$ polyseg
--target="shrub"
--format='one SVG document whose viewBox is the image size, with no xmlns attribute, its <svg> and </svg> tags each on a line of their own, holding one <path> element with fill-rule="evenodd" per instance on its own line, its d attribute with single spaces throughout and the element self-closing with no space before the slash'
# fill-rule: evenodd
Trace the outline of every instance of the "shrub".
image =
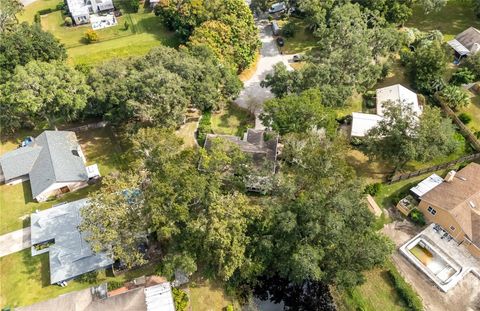
<svg viewBox="0 0 480 311">
<path fill-rule="evenodd" d="M 129 26 L 129 24 L 126 20 L 124 24 L 124 29 L 127 30 L 128 30 Z"/>
<path fill-rule="evenodd" d="M 468 93 L 462 88 L 458 86 L 452 85 L 448 85 L 442 90 L 440 94 L 443 99 L 446 103 L 451 109 L 456 110 L 459 108 L 468 106 L 470 102 L 470 98 Z"/>
<path fill-rule="evenodd" d="M 58 9 L 46 8 L 48 9 L 43 9 L 38 11 L 37 13 L 41 15 L 45 15 L 53 12 L 57 10 Z"/>
<path fill-rule="evenodd" d="M 135 13 L 138 12 L 140 5 L 139 0 L 130 0 L 130 7 L 131 11 Z"/>
<path fill-rule="evenodd" d="M 93 272 L 86 273 L 76 278 L 77 281 L 81 283 L 86 283 L 91 284 L 96 282 L 97 281 L 98 273 L 97 271 L 91 271 Z"/>
<path fill-rule="evenodd" d="M 296 31 L 296 27 L 294 23 L 290 22 L 289 22 L 283 26 L 282 31 L 283 36 L 289 38 L 294 37 Z"/>
<path fill-rule="evenodd" d="M 381 189 L 381 183 L 374 183 L 366 186 L 364 190 L 364 193 L 373 196 L 377 195 L 378 193 Z"/>
<path fill-rule="evenodd" d="M 225 311 L 234 311 L 234 308 L 232 304 L 229 304 L 225 309 Z"/>
<path fill-rule="evenodd" d="M 475 75 L 472 71 L 467 68 L 460 68 L 458 71 L 453 74 L 451 79 L 450 82 L 451 84 L 458 85 L 467 84 L 475 81 Z"/>
<path fill-rule="evenodd" d="M 187 294 L 183 291 L 179 289 L 175 288 L 172 289 L 172 290 L 175 306 L 175 310 L 178 311 L 185 311 L 187 308 L 189 299 Z"/>
<path fill-rule="evenodd" d="M 65 26 L 72 26 L 73 24 L 72 18 L 68 16 L 66 18 L 65 16 L 64 22 Z"/>
<path fill-rule="evenodd" d="M 474 135 L 476 136 L 476 138 L 480 139 L 480 131 L 477 131 L 477 133 L 476 131 Z"/>
<path fill-rule="evenodd" d="M 423 213 L 416 209 L 413 209 L 409 215 L 410 219 L 416 224 L 420 226 L 424 226 L 426 223 Z"/>
<path fill-rule="evenodd" d="M 35 23 L 39 25 L 41 25 L 41 17 L 39 13 L 37 12 L 34 16 L 34 23 Z"/>
<path fill-rule="evenodd" d="M 92 29 L 90 29 L 85 32 L 85 39 L 87 43 L 91 43 L 94 42 L 99 41 L 99 37 L 97 33 Z"/>
<path fill-rule="evenodd" d="M 55 10 L 58 11 L 64 10 L 66 8 L 66 4 L 63 2 L 58 4 L 57 3 Z"/>
<path fill-rule="evenodd" d="M 407 283 L 394 267 L 388 268 L 388 274 L 391 281 L 396 290 L 400 297 L 406 304 L 409 310 L 416 311 L 423 311 L 423 307 L 422 302 L 411 286 Z"/>
<path fill-rule="evenodd" d="M 470 116 L 468 113 L 462 113 L 458 116 L 459 118 L 465 125 L 469 124 L 472 120 L 471 114 Z"/>
<path fill-rule="evenodd" d="M 110 291 L 120 288 L 124 286 L 124 282 L 120 281 L 110 281 L 107 283 L 107 287 L 108 291 Z"/>
<path fill-rule="evenodd" d="M 197 133 L 197 141 L 200 146 L 203 146 L 205 142 L 206 136 L 212 132 L 211 123 L 211 112 L 204 112 L 202 118 L 200 119 L 198 128 Z"/>
</svg>

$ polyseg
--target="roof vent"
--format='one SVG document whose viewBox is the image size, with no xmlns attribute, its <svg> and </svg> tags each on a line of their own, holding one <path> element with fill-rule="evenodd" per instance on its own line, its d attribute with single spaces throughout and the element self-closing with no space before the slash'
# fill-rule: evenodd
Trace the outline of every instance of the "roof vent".
<svg viewBox="0 0 480 311">
<path fill-rule="evenodd" d="M 476 206 L 474 202 L 473 201 L 469 201 L 469 206 L 470 204 L 471 208 L 476 208 Z"/>
<path fill-rule="evenodd" d="M 74 156 L 78 156 L 79 157 L 80 156 L 77 150 L 73 150 L 71 151 Z"/>
<path fill-rule="evenodd" d="M 445 180 L 447 182 L 451 182 L 455 176 L 456 175 L 456 171 L 453 170 L 451 171 L 446 175 Z"/>
</svg>

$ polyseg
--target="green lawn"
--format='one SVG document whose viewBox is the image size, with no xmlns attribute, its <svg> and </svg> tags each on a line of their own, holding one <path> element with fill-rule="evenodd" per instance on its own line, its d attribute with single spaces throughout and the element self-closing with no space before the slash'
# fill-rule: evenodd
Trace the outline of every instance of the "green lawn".
<svg viewBox="0 0 480 311">
<path fill-rule="evenodd" d="M 312 33 L 307 29 L 307 25 L 305 20 L 293 17 L 291 17 L 287 20 L 283 20 L 277 21 L 280 27 L 284 26 L 288 22 L 292 22 L 295 26 L 295 32 L 293 37 L 289 38 L 285 38 L 285 45 L 281 49 L 283 53 L 287 54 L 304 53 L 310 51 L 317 46 L 319 39 L 314 37 Z"/>
<path fill-rule="evenodd" d="M 78 281 L 69 281 L 67 287 L 62 287 L 55 285 L 50 285 L 49 272 L 49 257 L 48 253 L 32 257 L 29 249 L 0 258 L 0 307 L 11 306 L 21 306 L 28 305 L 55 297 L 70 292 L 82 289 L 98 284 L 114 280 L 117 281 L 127 281 L 142 275 L 150 275 L 155 273 L 155 265 L 146 266 L 136 270 L 130 271 L 117 277 L 113 277 L 110 273 L 103 271 L 99 273 L 96 281 L 92 283 L 82 283 Z"/>
<path fill-rule="evenodd" d="M 468 0 L 449 0 L 446 5 L 441 11 L 432 13 L 426 15 L 423 10 L 419 5 L 415 5 L 413 15 L 406 24 L 407 27 L 414 27 L 424 31 L 439 29 L 445 36 L 445 40 L 450 40 L 468 27 L 473 26 L 480 29 L 480 20 L 474 15 L 474 11 L 472 5 L 473 2 Z"/>
<path fill-rule="evenodd" d="M 56 37 L 66 46 L 68 54 L 68 62 L 73 65 L 82 64 L 96 64 L 115 57 L 119 57 L 140 56 L 145 54 L 152 48 L 159 45 L 163 45 L 175 47 L 179 45 L 178 39 L 173 32 L 167 31 L 161 22 L 160 18 L 156 17 L 150 10 L 141 8 L 138 13 L 126 13 L 122 16 L 118 18 L 118 25 L 100 30 L 96 30 L 99 36 L 99 42 L 91 44 L 86 44 L 83 39 L 86 30 L 91 29 L 91 25 L 86 25 L 70 27 L 64 26 L 64 17 L 61 11 L 57 11 L 41 16 L 41 24 L 43 29 L 51 32 Z M 23 21 L 33 22 L 33 18 L 36 12 L 41 9 L 53 8 L 60 2 L 52 0 L 40 0 L 25 7 L 24 12 L 20 14 L 19 19 Z M 128 29 L 125 29 L 124 22 L 129 24 Z"/>
<path fill-rule="evenodd" d="M 23 183 L 11 186 L 4 184 L 0 186 L 0 219 L 0 234 L 4 234 L 12 231 L 17 230 L 29 225 L 29 214 L 33 212 L 37 209 L 42 210 L 50 207 L 54 204 L 66 201 L 73 201 L 84 197 L 90 192 L 99 189 L 97 185 L 87 187 L 79 190 L 72 193 L 68 193 L 56 200 L 40 203 L 33 202 L 29 181 Z M 114 140 L 111 130 L 109 127 L 101 129 L 97 129 L 77 134 L 80 143 L 87 160 L 87 165 L 97 163 L 101 174 L 105 175 L 115 170 L 123 168 L 123 155 L 119 146 Z M 2 142 L 2 151 L 12 150 L 18 143 L 13 139 Z"/>
<path fill-rule="evenodd" d="M 366 311 L 375 311 L 379 310 L 400 311 L 406 310 L 406 308 L 388 277 L 386 269 L 380 268 L 365 272 L 365 275 L 366 282 L 362 285 L 355 288 L 350 292 L 338 292 L 334 294 L 335 299 L 337 303 L 339 311 L 355 311 L 359 310 Z"/>
<path fill-rule="evenodd" d="M 232 298 L 228 297 L 227 295 L 221 286 L 210 281 L 204 281 L 202 282 L 193 282 L 189 287 L 189 292 L 190 304 L 191 310 L 200 311 L 211 311 L 224 310 L 229 304 L 233 304 L 236 306 L 235 310 L 240 310 L 239 306 L 235 302 Z"/>
<path fill-rule="evenodd" d="M 468 125 L 469 128 L 475 133 L 476 131 L 480 131 L 480 95 L 478 95 L 474 97 L 473 96 L 471 104 L 464 108 L 460 109 L 460 111 L 456 114 L 458 115 L 461 113 L 465 113 L 469 114 L 472 118 L 472 120 Z"/>
<path fill-rule="evenodd" d="M 254 121 L 250 114 L 246 111 L 232 104 L 220 112 L 212 114 L 211 122 L 212 124 L 212 129 L 215 134 L 234 135 L 241 136 L 245 132 L 246 128 L 254 127 Z"/>
</svg>

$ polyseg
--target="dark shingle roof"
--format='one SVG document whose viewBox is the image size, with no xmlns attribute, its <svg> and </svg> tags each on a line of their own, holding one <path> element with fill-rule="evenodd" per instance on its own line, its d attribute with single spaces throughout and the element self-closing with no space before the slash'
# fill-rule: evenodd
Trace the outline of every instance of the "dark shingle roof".
<svg viewBox="0 0 480 311">
<path fill-rule="evenodd" d="M 479 44 L 480 46 L 480 31 L 474 27 L 470 27 L 458 35 L 454 38 L 469 50 L 471 51 L 475 44 Z"/>
</svg>

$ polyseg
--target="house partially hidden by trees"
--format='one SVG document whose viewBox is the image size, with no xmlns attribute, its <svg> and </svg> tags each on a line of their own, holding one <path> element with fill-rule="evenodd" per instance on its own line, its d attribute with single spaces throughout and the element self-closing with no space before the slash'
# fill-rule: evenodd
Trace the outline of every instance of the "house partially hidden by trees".
<svg viewBox="0 0 480 311">
<path fill-rule="evenodd" d="M 399 84 L 394 85 L 382 88 L 376 90 L 376 114 L 369 114 L 357 112 L 352 113 L 352 122 L 351 137 L 363 137 L 383 119 L 384 113 L 384 105 L 387 103 L 392 103 L 404 106 L 410 106 L 411 110 L 419 117 L 422 113 L 422 107 L 419 103 L 417 94 Z"/>
<path fill-rule="evenodd" d="M 76 25 L 85 24 L 90 22 L 91 14 L 95 14 L 103 12 L 107 12 L 114 9 L 113 0 L 67 0 L 67 5 L 73 20 Z"/>
<path fill-rule="evenodd" d="M 447 43 L 455 50 L 455 59 L 459 60 L 464 57 L 475 54 L 480 51 L 480 31 L 472 26 L 461 33 L 457 35 L 454 39 Z"/>
<path fill-rule="evenodd" d="M 244 135 L 243 139 L 232 135 L 224 135 L 208 134 L 205 141 L 204 147 L 206 150 L 210 150 L 213 140 L 217 139 L 224 139 L 238 146 L 240 150 L 251 158 L 253 166 L 251 166 L 245 181 L 245 185 L 248 191 L 264 192 L 265 188 L 272 176 L 276 173 L 277 169 L 278 141 L 278 135 L 264 130 L 248 129 Z"/>
<path fill-rule="evenodd" d="M 31 252 L 33 256 L 49 252 L 50 284 L 60 284 L 64 282 L 90 272 L 111 267 L 114 262 L 111 255 L 107 252 L 102 252 L 94 253 L 89 245 L 84 238 L 85 233 L 80 232 L 78 228 L 81 222 L 81 217 L 80 210 L 87 205 L 87 199 L 80 200 L 55 206 L 49 209 L 35 212 L 31 214 Z"/>
<path fill-rule="evenodd" d="M 86 160 L 83 154 L 81 147 L 78 143 L 75 133 L 70 131 L 45 131 L 35 138 L 29 138 L 25 146 L 9 152 L 0 157 L 0 180 L 11 185 L 30 180 L 30 184 L 33 198 L 39 202 L 46 201 L 49 197 L 63 193 L 74 191 L 88 185 L 89 179 L 98 177 L 99 175 L 97 164 L 87 167 L 85 165 Z"/>
</svg>

